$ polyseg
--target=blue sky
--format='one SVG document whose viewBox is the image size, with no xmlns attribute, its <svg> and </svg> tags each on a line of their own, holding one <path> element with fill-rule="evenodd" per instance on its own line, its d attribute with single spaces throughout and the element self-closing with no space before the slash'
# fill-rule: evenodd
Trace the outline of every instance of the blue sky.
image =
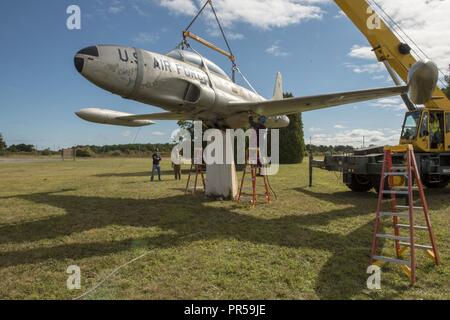
<svg viewBox="0 0 450 320">
<path fill-rule="evenodd" d="M 107 144 L 132 143 L 138 129 L 92 124 L 77 118 L 73 112 L 85 107 L 101 107 L 133 113 L 161 112 L 158 108 L 123 99 L 94 86 L 78 74 L 73 65 L 73 56 L 80 49 L 93 44 L 120 44 L 165 53 L 175 47 L 181 40 L 181 31 L 190 20 L 189 7 L 180 13 L 179 8 L 193 3 L 187 0 L 158 1 L 154 0 L 98 0 L 80 1 L 50 0 L 42 1 L 0 1 L 0 34 L 2 70 L 0 74 L 0 130 L 8 144 L 29 143 L 37 146 L 55 148 L 80 144 Z M 280 19 L 278 26 L 250 14 L 241 19 L 233 18 L 230 12 L 218 10 L 219 17 L 223 14 L 227 32 L 232 35 L 231 45 L 243 72 L 261 95 L 268 97 L 272 95 L 275 73 L 281 71 L 284 78 L 285 91 L 292 91 L 296 96 L 387 86 L 392 84 L 387 78 L 387 73 L 376 65 L 376 60 L 357 50 L 367 45 L 367 41 L 347 18 L 341 15 L 335 4 L 320 0 L 305 2 L 303 9 L 309 17 L 302 14 L 287 16 L 287 21 Z M 361 144 L 362 136 L 373 143 L 395 142 L 403 119 L 403 110 L 398 99 L 381 101 L 312 112 L 303 115 L 306 138 L 312 136 L 314 143 L 344 143 Z M 144 128 L 139 133 L 137 141 L 144 143 L 169 142 L 171 133 L 177 127 L 175 122 L 159 121 L 156 125 Z M 73 3 L 81 7 L 82 30 L 71 30 L 66 29 L 66 8 Z M 196 24 L 193 31 L 221 45 L 222 41 L 216 34 L 210 21 L 207 17 Z M 195 46 L 202 52 L 228 71 L 230 66 L 224 58 Z M 280 0 L 283 4 L 290 3 L 295 5 L 295 1 Z"/>
</svg>

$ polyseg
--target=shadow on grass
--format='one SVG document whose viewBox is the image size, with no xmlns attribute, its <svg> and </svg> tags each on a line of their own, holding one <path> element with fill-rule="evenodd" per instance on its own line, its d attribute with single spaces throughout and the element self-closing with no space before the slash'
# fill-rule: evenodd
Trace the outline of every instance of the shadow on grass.
<svg viewBox="0 0 450 320">
<path fill-rule="evenodd" d="M 335 243 L 329 243 L 332 247 L 333 257 L 327 261 L 326 265 L 320 270 L 319 279 L 316 284 L 316 292 L 324 299 L 349 298 L 359 293 L 366 288 L 365 281 L 369 275 L 365 273 L 369 261 L 371 244 L 375 217 L 377 194 L 373 192 L 365 193 L 350 192 L 322 193 L 316 193 L 307 188 L 297 188 L 296 190 L 309 196 L 338 205 L 351 205 L 352 207 L 348 209 L 328 211 L 326 215 L 341 217 L 348 216 L 342 211 L 353 212 L 355 217 L 358 215 L 371 215 L 371 222 L 355 230 L 351 233 L 344 237 L 340 238 L 341 242 L 336 244 L 342 248 L 337 248 Z M 439 210 L 448 206 L 448 202 L 447 198 L 449 189 L 446 188 L 442 189 L 426 189 L 426 195 L 429 207 L 433 210 Z M 399 294 L 392 293 L 384 298 L 393 299 L 401 295 L 401 292 L 409 289 L 409 285 L 390 284 Z M 393 245 L 392 241 L 379 239 L 379 247 Z M 386 199 L 388 206 L 390 199 Z M 323 224 L 327 223 L 324 218 Z M 322 217 L 321 213 L 318 217 Z"/>
<path fill-rule="evenodd" d="M 361 292 L 366 289 L 366 281 L 368 276 L 366 272 L 370 256 L 371 238 L 373 230 L 373 221 L 367 223 L 350 233 L 343 236 L 330 233 L 326 240 L 328 244 L 328 250 L 332 252 L 333 256 L 326 262 L 319 272 L 316 284 L 316 293 L 323 299 L 348 299 Z M 339 192 L 331 193 L 316 193 L 307 188 L 297 188 L 295 190 L 321 201 L 331 202 L 335 205 L 346 205 L 347 207 L 343 209 L 337 209 L 316 215 L 321 225 L 325 225 L 330 222 L 333 216 L 335 219 L 348 218 L 372 214 L 376 203 L 377 194 L 371 193 Z"/>
<path fill-rule="evenodd" d="M 51 259 L 78 259 L 96 256 L 101 256 L 128 250 L 132 247 L 155 248 L 173 247 L 201 239 L 212 239 L 229 238 L 261 244 L 266 244 L 297 248 L 308 248 L 331 252 L 332 256 L 321 268 L 316 284 L 316 292 L 322 299 L 348 299 L 364 290 L 367 277 L 365 273 L 368 261 L 373 223 L 368 223 L 350 233 L 345 235 L 318 230 L 317 226 L 326 226 L 334 220 L 373 214 L 375 194 L 356 194 L 352 193 L 318 194 L 305 189 L 297 189 L 299 192 L 338 204 L 352 204 L 354 207 L 306 215 L 294 215 L 271 219 L 264 219 L 233 212 L 233 208 L 218 208 L 207 206 L 204 197 L 175 196 L 162 199 L 130 199 L 91 197 L 66 195 L 61 192 L 30 194 L 16 197 L 21 199 L 64 209 L 65 215 L 21 224 L 0 226 L 0 243 L 18 243 L 52 239 L 112 225 L 143 227 L 157 227 L 164 231 L 171 231 L 171 234 L 154 237 L 82 244 L 63 244 L 52 247 L 10 252 L 0 254 L 0 266 L 5 267 L 23 264 L 32 264 Z"/>
</svg>

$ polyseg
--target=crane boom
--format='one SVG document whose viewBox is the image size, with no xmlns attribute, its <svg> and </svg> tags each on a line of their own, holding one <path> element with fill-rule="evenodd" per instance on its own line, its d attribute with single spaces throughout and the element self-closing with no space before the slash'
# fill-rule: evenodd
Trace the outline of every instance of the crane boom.
<svg viewBox="0 0 450 320">
<path fill-rule="evenodd" d="M 431 99 L 425 103 L 425 108 L 417 108 L 408 96 L 402 96 L 407 107 L 400 137 L 400 144 L 410 144 L 414 146 L 416 160 L 419 165 L 422 182 L 429 188 L 444 188 L 450 184 L 450 101 L 441 89 L 437 88 L 433 91 Z M 335 0 L 336 3 L 365 36 L 379 61 L 384 63 L 393 80 L 397 85 L 401 85 L 401 80 L 409 83 L 408 74 L 413 67 L 418 62 L 412 53 L 412 49 L 407 43 L 403 43 L 404 37 L 395 31 L 396 22 L 391 30 L 389 24 L 390 16 L 372 0 Z M 334 155 L 326 156 L 323 161 L 312 161 L 310 165 L 332 171 L 342 172 L 343 181 L 351 190 L 360 192 L 370 190 L 373 186 L 377 189 L 384 177 L 381 173 L 384 154 L 382 146 L 354 151 L 354 155 L 338 156 Z M 371 5 L 373 3 L 387 16 L 386 23 Z M 406 36 L 408 40 L 412 42 L 410 38 Z M 399 155 L 402 160 L 403 155 Z"/>
<path fill-rule="evenodd" d="M 399 76 L 403 81 L 407 82 L 408 72 L 412 65 L 417 62 L 416 58 L 411 54 L 411 48 L 406 44 L 401 41 L 366 0 L 334 0 L 340 8 L 358 28 L 368 40 L 378 60 L 378 61 L 388 63 L 391 67 Z M 425 107 L 431 109 L 437 109 L 446 111 L 450 110 L 450 101 L 440 88 L 436 88 L 433 94 L 433 99 L 426 103 Z"/>
</svg>

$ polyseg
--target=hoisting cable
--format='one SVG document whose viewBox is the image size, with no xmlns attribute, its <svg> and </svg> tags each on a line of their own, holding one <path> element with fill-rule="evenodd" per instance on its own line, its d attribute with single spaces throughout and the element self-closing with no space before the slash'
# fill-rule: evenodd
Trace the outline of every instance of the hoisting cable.
<svg viewBox="0 0 450 320">
<path fill-rule="evenodd" d="M 210 1 L 211 0 L 207 0 L 206 2 L 189 24 L 187 28 L 186 27 L 185 31 L 188 31 L 193 24 L 197 19 L 206 7 Z"/>
<path fill-rule="evenodd" d="M 233 53 L 223 28 L 221 24 L 213 4 L 211 0 L 207 0 L 205 3 L 183 32 L 183 40 L 181 44 L 182 48 L 188 44 L 186 39 L 188 36 L 194 39 L 216 51 L 225 55 L 228 57 L 232 64 L 232 79 L 235 83 L 235 71 L 236 66 L 235 57 Z M 212 11 L 220 31 L 228 50 L 228 54 L 225 54 L 225 51 L 222 50 L 205 42 L 204 40 L 190 33 L 189 30 L 200 15 L 204 10 L 209 3 Z"/>
<path fill-rule="evenodd" d="M 212 0 L 208 0 L 209 4 L 210 4 L 211 8 L 216 20 L 220 30 L 225 42 L 227 47 L 230 54 L 230 55 L 234 57 L 234 55 L 232 51 L 226 36 L 220 22 L 215 10 L 215 9 L 212 3 Z M 234 61 L 232 61 L 233 66 L 235 66 L 236 65 Z"/>
<path fill-rule="evenodd" d="M 208 78 L 210 85 L 213 90 L 215 90 L 215 87 L 213 82 L 210 76 L 209 69 L 205 61 L 204 60 L 203 56 L 201 56 L 199 52 L 198 52 L 188 43 L 186 43 L 186 46 L 192 50 L 201 58 L 202 64 L 206 71 L 207 71 L 206 74 Z"/>
<path fill-rule="evenodd" d="M 255 89 L 251 84 L 240 70 L 238 66 L 236 64 L 234 67 L 234 70 L 238 72 L 246 83 L 252 90 L 255 94 L 259 94 L 258 93 Z"/>
</svg>

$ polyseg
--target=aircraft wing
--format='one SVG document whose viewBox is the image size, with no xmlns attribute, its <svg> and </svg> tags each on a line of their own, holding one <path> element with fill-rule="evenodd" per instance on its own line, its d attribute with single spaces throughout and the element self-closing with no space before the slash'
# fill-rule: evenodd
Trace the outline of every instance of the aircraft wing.
<svg viewBox="0 0 450 320">
<path fill-rule="evenodd" d="M 146 114 L 138 115 L 133 115 L 129 116 L 119 117 L 116 119 L 123 120 L 129 120 L 127 121 L 136 120 L 192 120 L 193 116 L 189 114 L 176 113 L 172 112 L 165 112 L 161 113 Z"/>
<path fill-rule="evenodd" d="M 252 111 L 260 115 L 271 116 L 286 115 L 332 107 L 347 104 L 394 96 L 403 94 L 408 92 L 408 86 L 398 86 L 396 87 L 392 87 L 357 91 L 345 92 L 313 96 L 290 98 L 279 100 L 272 100 L 257 102 L 229 102 L 230 111 L 234 113 L 245 112 Z"/>
</svg>

